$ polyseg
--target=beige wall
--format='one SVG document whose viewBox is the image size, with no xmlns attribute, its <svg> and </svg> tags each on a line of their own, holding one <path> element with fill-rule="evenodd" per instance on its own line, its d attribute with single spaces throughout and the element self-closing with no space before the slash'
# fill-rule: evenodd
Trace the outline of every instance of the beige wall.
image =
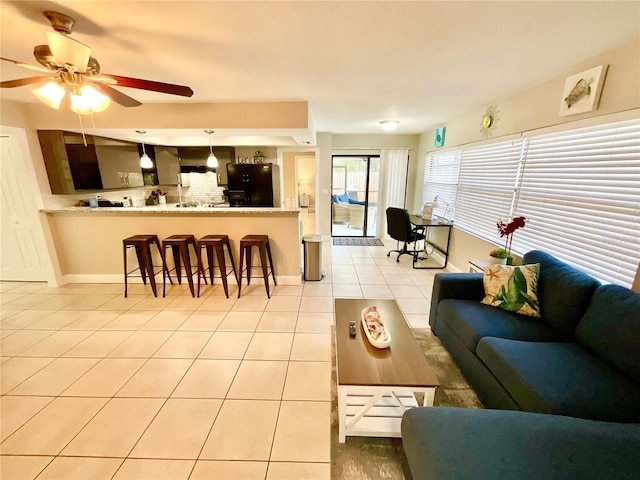
<svg viewBox="0 0 640 480">
<path fill-rule="evenodd" d="M 316 181 L 316 167 L 315 156 L 303 153 L 295 155 L 295 161 L 297 180 L 299 185 L 304 181 L 304 191 L 309 197 L 309 207 L 315 207 L 316 197 L 315 187 Z M 299 187 L 299 194 L 303 193 L 300 185 Z"/>
<path fill-rule="evenodd" d="M 637 85 L 640 74 L 640 44 L 634 43 L 573 67 L 569 66 L 566 73 L 521 93 L 491 102 L 498 107 L 499 117 L 494 138 L 515 133 L 636 108 L 640 108 L 640 90 Z M 262 103 L 189 104 L 147 104 L 134 109 L 124 109 L 116 104 L 96 118 L 96 128 L 134 129 L 139 128 L 207 128 L 214 123 L 219 128 L 274 128 L 307 130 L 309 126 L 309 110 L 306 102 L 266 102 Z M 408 199 L 408 208 L 412 211 L 420 211 L 425 157 L 433 148 L 434 130 L 419 135 L 333 135 L 329 133 L 317 133 L 316 140 L 318 151 L 316 166 L 318 181 L 316 200 L 319 234 L 329 235 L 331 230 L 330 217 L 331 154 L 349 151 L 379 150 L 385 148 L 410 148 Z M 42 206 L 51 207 L 69 205 L 69 197 L 51 195 L 35 129 L 78 129 L 78 116 L 70 112 L 56 111 L 40 104 L 22 104 L 1 100 L 2 124 L 25 129 L 40 193 L 38 200 Z M 599 109 L 595 112 L 567 117 L 559 117 L 558 113 L 565 77 L 599 64 L 609 64 Z M 447 127 L 445 149 L 481 140 L 480 119 L 488 105 L 483 105 L 476 110 L 441 124 Z M 456 230 L 452 237 L 453 254 L 452 261 L 457 268 L 466 269 L 466 260 L 485 256 L 489 245 Z M 255 151 L 256 147 L 248 147 L 247 157 Z"/>
<path fill-rule="evenodd" d="M 318 227 L 317 234 L 322 235 L 330 235 L 331 231 L 331 199 L 330 195 L 331 189 L 331 167 L 332 145 L 332 134 L 323 132 L 317 134 L 317 139 L 318 155 L 316 161 L 316 169 L 318 177 L 318 186 L 316 206 L 316 219 Z"/>
<path fill-rule="evenodd" d="M 333 135 L 329 133 L 317 133 L 317 140 L 319 152 L 316 170 L 318 174 L 319 189 L 317 193 L 316 214 L 319 218 L 319 229 L 318 234 L 331 235 L 331 200 L 330 196 L 331 184 L 331 159 L 333 154 L 379 154 L 381 149 L 409 149 L 409 175 L 415 170 L 418 159 L 417 155 L 420 136 L 414 135 L 375 134 L 361 135 Z M 413 201 L 414 190 L 413 185 L 409 182 L 407 194 L 411 205 Z"/>
<path fill-rule="evenodd" d="M 106 111 L 95 116 L 96 128 L 133 129 L 165 129 L 169 128 L 188 129 L 206 129 L 214 125 L 218 129 L 308 129 L 308 111 L 307 102 L 239 102 L 234 103 L 199 104 L 195 103 L 159 104 L 144 104 L 135 108 L 125 108 L 113 103 Z M 33 129 L 78 129 L 78 116 L 71 111 L 55 110 L 42 104 L 26 104 L 26 113 Z"/>
<path fill-rule="evenodd" d="M 236 158 L 249 158 L 253 159 L 256 151 L 261 151 L 265 156 L 265 162 L 270 163 L 277 163 L 277 149 L 274 147 L 252 146 L 236 146 L 235 149 Z"/>
<path fill-rule="evenodd" d="M 614 113 L 627 111 L 640 108 L 640 44 L 636 42 L 622 48 L 614 50 L 573 67 L 568 66 L 567 72 L 533 88 L 506 98 L 499 99 L 492 103 L 498 110 L 498 120 L 495 131 L 491 138 L 496 139 L 505 136 L 556 125 L 562 128 L 562 124 L 583 120 L 587 123 L 599 123 L 615 117 Z M 562 117 L 558 115 L 564 84 L 566 77 L 601 64 L 608 64 L 609 68 L 605 81 L 599 107 L 596 111 L 572 116 Z M 463 116 L 451 119 L 438 126 L 446 126 L 445 150 L 484 140 L 480 132 L 480 120 L 489 104 Z M 452 235 L 450 262 L 458 269 L 466 271 L 468 259 L 485 259 L 493 245 L 454 228 Z M 415 210 L 421 209 L 421 198 L 423 186 L 425 159 L 430 152 L 436 150 L 433 145 L 436 130 L 431 130 L 420 135 L 417 159 L 411 167 L 410 176 L 414 181 L 410 188 L 409 198 L 413 201 L 409 204 Z"/>
<path fill-rule="evenodd" d="M 232 211 L 210 212 L 201 214 L 142 212 L 117 211 L 119 212 L 97 211 L 48 213 L 46 216 L 59 257 L 60 269 L 63 282 L 83 282 L 116 283 L 122 281 L 122 239 L 143 232 L 153 232 L 162 239 L 177 233 L 189 233 L 199 238 L 209 234 L 223 233 L 229 235 L 235 259 L 239 262 L 238 247 L 241 237 L 250 234 L 264 234 L 269 236 L 277 279 L 284 284 L 300 284 L 301 251 L 299 239 L 299 217 L 297 212 L 262 212 L 245 213 Z M 129 265 L 137 265 L 135 254 L 129 251 Z M 159 262 L 157 255 L 155 262 Z"/>
<path fill-rule="evenodd" d="M 296 179 L 295 152 L 283 152 L 283 164 L 282 168 L 283 180 L 283 197 L 286 206 L 286 199 L 296 197 Z"/>
</svg>

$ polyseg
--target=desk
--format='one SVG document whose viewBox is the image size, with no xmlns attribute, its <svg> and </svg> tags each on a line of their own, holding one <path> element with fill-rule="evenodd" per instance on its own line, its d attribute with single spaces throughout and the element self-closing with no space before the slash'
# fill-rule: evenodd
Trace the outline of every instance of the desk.
<svg viewBox="0 0 640 480">
<path fill-rule="evenodd" d="M 429 265 L 423 266 L 416 266 L 416 262 L 414 259 L 413 268 L 418 269 L 434 269 L 445 268 L 448 262 L 449 248 L 451 233 L 452 223 L 441 218 L 435 217 L 432 219 L 425 219 L 420 216 L 414 215 L 410 215 L 410 221 L 413 226 L 424 231 L 425 239 L 424 251 L 427 256 L 418 258 L 417 260 L 425 260 L 429 258 L 428 247 L 431 246 L 433 250 L 440 252 L 444 257 L 444 264 Z M 441 243 L 431 239 L 429 232 L 430 229 L 446 229 L 446 243 Z"/>
</svg>

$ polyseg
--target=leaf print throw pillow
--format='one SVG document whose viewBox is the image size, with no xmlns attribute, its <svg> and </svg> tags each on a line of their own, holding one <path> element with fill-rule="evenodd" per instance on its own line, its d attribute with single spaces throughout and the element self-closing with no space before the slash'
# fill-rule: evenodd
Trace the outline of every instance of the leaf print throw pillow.
<svg viewBox="0 0 640 480">
<path fill-rule="evenodd" d="M 482 303 L 513 312 L 540 318 L 540 310 L 537 293 L 537 286 L 539 274 L 540 264 L 528 264 L 520 266 L 490 265 L 485 268 L 483 281 L 485 293 Z"/>
</svg>

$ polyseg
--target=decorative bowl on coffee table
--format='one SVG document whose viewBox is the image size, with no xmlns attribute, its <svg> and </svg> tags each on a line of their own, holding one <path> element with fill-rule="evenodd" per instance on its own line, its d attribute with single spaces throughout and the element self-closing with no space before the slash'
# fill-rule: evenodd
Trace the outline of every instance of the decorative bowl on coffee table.
<svg viewBox="0 0 640 480">
<path fill-rule="evenodd" d="M 389 331 L 376 306 L 365 307 L 361 312 L 361 320 L 363 329 L 366 337 L 370 344 L 376 348 L 381 349 L 389 347 L 391 343 L 391 336 Z"/>
</svg>

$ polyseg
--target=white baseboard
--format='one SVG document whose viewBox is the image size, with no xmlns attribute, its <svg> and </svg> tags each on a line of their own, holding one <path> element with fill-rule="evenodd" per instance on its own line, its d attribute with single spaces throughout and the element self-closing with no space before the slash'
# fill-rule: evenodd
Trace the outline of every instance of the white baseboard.
<svg viewBox="0 0 640 480">
<path fill-rule="evenodd" d="M 90 283 L 103 284 L 124 284 L 124 279 L 122 274 L 72 274 L 62 276 L 62 285 L 79 283 L 82 284 Z M 295 276 L 275 276 L 279 285 L 301 285 L 301 276 Z M 141 277 L 128 278 L 128 283 L 135 284 L 143 284 Z M 262 281 L 261 277 L 252 277 L 253 280 Z M 220 283 L 220 279 L 215 279 L 214 283 Z M 157 277 L 161 285 L 162 279 Z M 230 279 L 230 282 L 235 282 L 235 279 Z M 243 284 L 246 284 L 246 280 L 243 280 Z"/>
</svg>

